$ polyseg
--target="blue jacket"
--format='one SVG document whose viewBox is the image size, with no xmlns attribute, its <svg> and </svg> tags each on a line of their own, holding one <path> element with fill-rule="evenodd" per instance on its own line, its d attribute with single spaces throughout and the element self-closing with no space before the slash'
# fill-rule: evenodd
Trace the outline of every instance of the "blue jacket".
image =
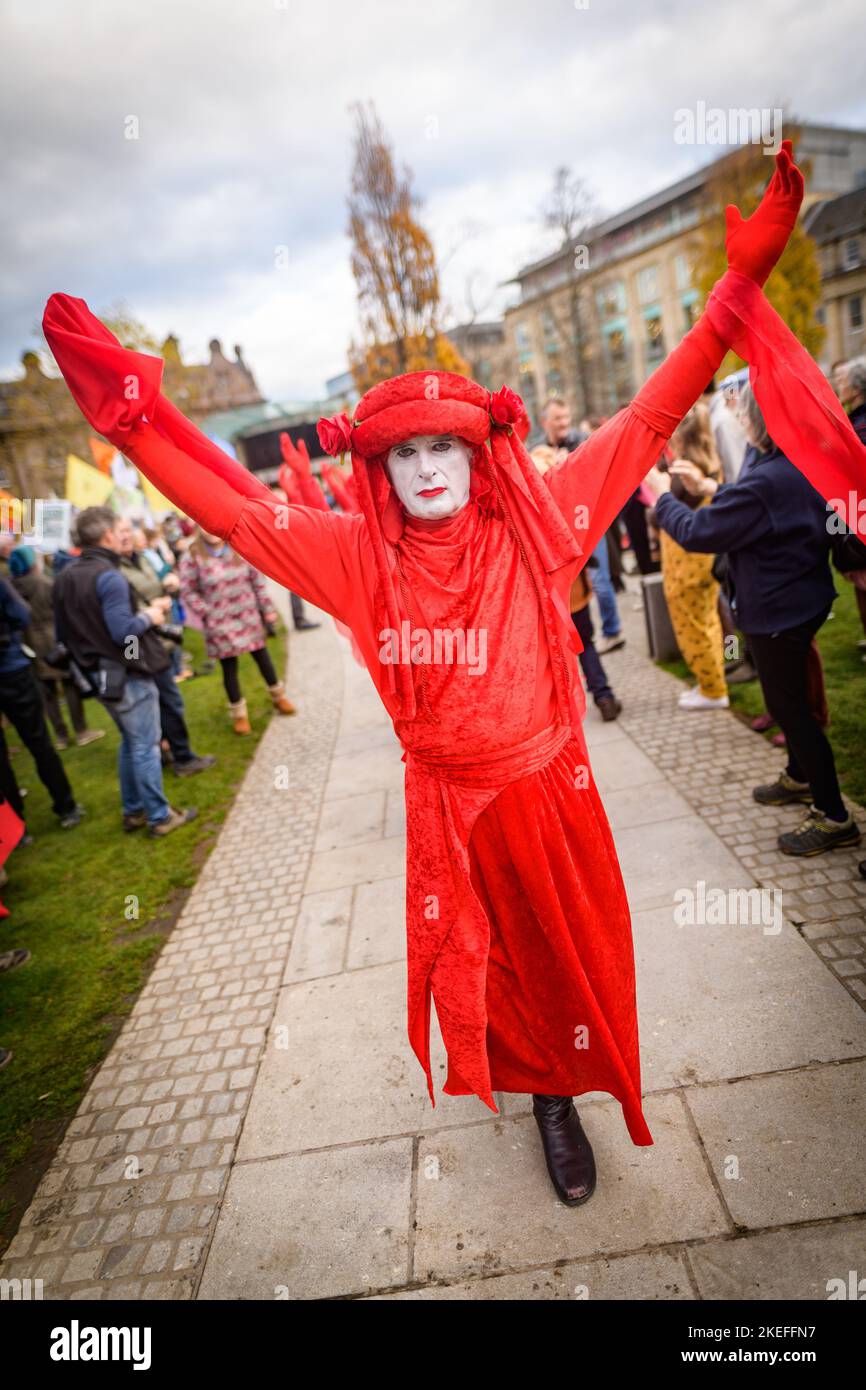
<svg viewBox="0 0 866 1390">
<path fill-rule="evenodd" d="M 829 562 L 831 536 L 828 530 L 828 509 L 824 500 L 800 472 L 774 445 L 767 454 L 750 447 L 736 482 L 720 486 L 710 505 L 693 510 L 667 493 L 662 495 L 655 506 L 658 524 L 686 551 L 718 554 L 727 553 L 734 616 L 744 634 L 769 635 L 802 624 L 830 606 L 836 595 Z"/>
<path fill-rule="evenodd" d="M 23 601 L 8 582 L 0 577 L 0 675 L 20 670 L 30 665 L 30 660 L 21 649 L 23 631 L 29 624 L 31 615 L 29 605 Z"/>
</svg>

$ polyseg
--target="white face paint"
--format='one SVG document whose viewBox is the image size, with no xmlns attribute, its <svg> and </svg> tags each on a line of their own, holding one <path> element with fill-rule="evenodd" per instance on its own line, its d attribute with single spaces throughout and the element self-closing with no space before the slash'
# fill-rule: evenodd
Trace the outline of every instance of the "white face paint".
<svg viewBox="0 0 866 1390">
<path fill-rule="evenodd" d="M 398 498 L 410 515 L 429 520 L 450 517 L 463 509 L 469 499 L 471 450 L 463 441 L 451 435 L 415 436 L 390 450 L 387 457 L 387 471 Z"/>
</svg>

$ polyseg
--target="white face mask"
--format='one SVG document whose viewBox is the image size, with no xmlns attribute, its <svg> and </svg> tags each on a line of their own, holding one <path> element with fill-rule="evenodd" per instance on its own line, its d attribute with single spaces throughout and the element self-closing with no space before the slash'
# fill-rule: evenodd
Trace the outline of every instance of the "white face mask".
<svg viewBox="0 0 866 1390">
<path fill-rule="evenodd" d="M 410 515 L 424 519 L 442 519 L 456 514 L 465 506 L 469 498 L 471 451 L 463 441 L 451 435 L 415 436 L 390 450 L 387 457 L 387 471 L 399 500 Z"/>
</svg>

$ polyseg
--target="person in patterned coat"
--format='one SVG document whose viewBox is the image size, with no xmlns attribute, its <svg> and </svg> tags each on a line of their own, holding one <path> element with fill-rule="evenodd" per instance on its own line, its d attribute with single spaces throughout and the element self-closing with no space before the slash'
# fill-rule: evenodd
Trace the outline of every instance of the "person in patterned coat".
<svg viewBox="0 0 866 1390">
<path fill-rule="evenodd" d="M 266 645 L 267 628 L 276 622 L 278 616 L 268 595 L 264 578 L 258 570 L 233 551 L 220 537 L 200 529 L 180 563 L 179 575 L 184 603 L 202 625 L 208 656 L 219 660 L 234 729 L 237 734 L 248 734 L 250 730 L 247 704 L 241 689 L 238 672 L 238 657 L 245 653 L 250 654 L 266 683 L 275 710 L 282 715 L 295 714 L 295 707 L 287 698 L 283 682 L 278 678 Z"/>
</svg>

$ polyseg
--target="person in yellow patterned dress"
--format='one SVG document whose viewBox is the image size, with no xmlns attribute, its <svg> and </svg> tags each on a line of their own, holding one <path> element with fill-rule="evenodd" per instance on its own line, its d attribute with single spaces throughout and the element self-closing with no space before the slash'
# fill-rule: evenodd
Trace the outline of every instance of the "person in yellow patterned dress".
<svg viewBox="0 0 866 1390">
<path fill-rule="evenodd" d="M 674 631 L 682 656 L 698 681 L 696 685 L 682 693 L 678 702 L 681 709 L 694 710 L 727 708 L 729 704 L 724 669 L 723 633 L 718 611 L 719 586 L 712 573 L 713 555 L 687 552 L 665 532 L 660 532 L 663 587 Z M 697 467 L 704 476 L 723 482 L 722 466 L 714 445 L 708 407 L 700 401 L 689 411 L 672 437 L 670 447 L 676 461 L 684 460 Z M 696 497 L 686 489 L 681 479 L 674 475 L 670 479 L 670 490 L 692 507 L 707 505 L 711 499 Z"/>
</svg>

